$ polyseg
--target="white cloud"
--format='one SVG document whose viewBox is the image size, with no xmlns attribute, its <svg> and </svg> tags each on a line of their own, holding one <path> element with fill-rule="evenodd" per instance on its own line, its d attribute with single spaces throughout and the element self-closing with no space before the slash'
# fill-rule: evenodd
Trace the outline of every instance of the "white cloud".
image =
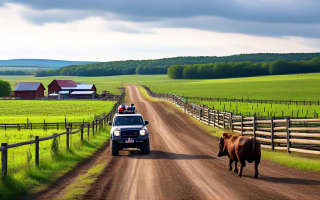
<svg viewBox="0 0 320 200">
<path fill-rule="evenodd" d="M 243 34 L 229 33 L 224 33 L 195 29 L 191 27 L 187 28 L 170 26 L 170 27 L 162 26 L 158 24 L 147 22 L 130 22 L 110 17 L 92 16 L 77 19 L 67 22 L 47 22 L 41 25 L 32 23 L 24 18 L 20 13 L 27 13 L 38 12 L 20 5 L 6 4 L 6 7 L 0 8 L 0 59 L 29 58 L 56 59 L 87 61 L 102 61 L 136 59 L 149 59 L 179 56 L 202 56 L 227 55 L 243 53 L 274 52 L 320 52 L 320 47 L 313 44 L 320 44 L 320 40 L 300 37 L 261 37 Z"/>
</svg>

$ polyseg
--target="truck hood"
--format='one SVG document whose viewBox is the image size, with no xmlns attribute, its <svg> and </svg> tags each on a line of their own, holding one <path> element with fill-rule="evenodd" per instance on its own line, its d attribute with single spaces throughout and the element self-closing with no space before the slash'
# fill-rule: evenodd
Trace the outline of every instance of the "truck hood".
<svg viewBox="0 0 320 200">
<path fill-rule="evenodd" d="M 131 129 L 141 129 L 145 126 L 141 125 L 132 125 L 128 126 L 116 126 L 113 128 L 122 130 Z"/>
</svg>

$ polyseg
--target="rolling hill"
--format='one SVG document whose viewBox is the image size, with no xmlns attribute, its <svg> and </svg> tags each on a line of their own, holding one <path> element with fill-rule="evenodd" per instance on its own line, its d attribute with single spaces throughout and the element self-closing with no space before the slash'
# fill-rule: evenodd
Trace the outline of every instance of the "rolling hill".
<svg viewBox="0 0 320 200">
<path fill-rule="evenodd" d="M 10 67 L 29 68 L 56 68 L 54 69 L 60 68 L 65 66 L 76 65 L 82 65 L 95 63 L 96 62 L 77 61 L 54 60 L 47 59 L 13 59 L 9 60 L 0 60 L 0 67 Z"/>
</svg>

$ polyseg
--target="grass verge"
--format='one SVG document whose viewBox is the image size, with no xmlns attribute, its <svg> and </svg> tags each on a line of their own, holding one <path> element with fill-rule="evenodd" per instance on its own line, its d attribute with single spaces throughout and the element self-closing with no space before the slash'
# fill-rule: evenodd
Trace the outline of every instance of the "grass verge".
<svg viewBox="0 0 320 200">
<path fill-rule="evenodd" d="M 273 151 L 262 149 L 262 159 L 268 160 L 272 162 L 274 162 L 290 167 L 302 170 L 313 171 L 320 171 L 320 161 L 319 156 L 316 156 L 307 154 L 293 153 L 289 154 L 285 152 Z M 190 119 L 195 121 L 198 125 L 202 127 L 209 132 L 212 136 L 217 137 L 221 137 L 223 132 L 230 132 L 230 130 L 218 129 L 213 128 L 206 125 L 200 122 L 196 119 L 189 115 Z M 144 88 L 140 86 L 139 89 L 142 93 L 144 97 L 148 94 Z M 148 100 L 153 101 L 155 99 L 149 96 Z M 163 102 L 169 102 L 167 103 L 172 105 L 170 106 L 175 106 L 173 103 L 166 101 Z M 182 109 L 181 112 L 183 112 Z"/>
<path fill-rule="evenodd" d="M 10 174 L 2 179 L 0 182 L 0 200 L 13 199 L 21 199 L 45 189 L 53 182 L 67 172 L 73 168 L 81 161 L 89 157 L 96 151 L 103 146 L 109 137 L 109 130 L 104 131 L 99 133 L 89 140 L 85 140 L 80 144 L 75 146 L 71 146 L 69 151 L 65 150 L 61 150 L 55 157 L 40 161 L 40 166 L 38 168 L 31 166 L 23 170 Z"/>
</svg>

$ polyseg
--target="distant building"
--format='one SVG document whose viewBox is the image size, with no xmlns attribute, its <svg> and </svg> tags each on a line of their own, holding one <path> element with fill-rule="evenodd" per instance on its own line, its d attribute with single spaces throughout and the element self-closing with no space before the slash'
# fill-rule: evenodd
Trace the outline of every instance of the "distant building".
<svg viewBox="0 0 320 200">
<path fill-rule="evenodd" d="M 14 93 L 15 98 L 19 99 L 33 99 L 44 98 L 44 92 L 45 88 L 41 82 L 18 82 L 18 83 L 13 91 Z"/>
<path fill-rule="evenodd" d="M 48 94 L 49 98 L 54 99 L 67 99 L 71 98 L 78 99 L 92 99 L 95 97 L 96 93 L 96 88 L 94 84 L 76 84 L 74 81 L 70 80 L 53 80 L 48 86 Z"/>
</svg>

